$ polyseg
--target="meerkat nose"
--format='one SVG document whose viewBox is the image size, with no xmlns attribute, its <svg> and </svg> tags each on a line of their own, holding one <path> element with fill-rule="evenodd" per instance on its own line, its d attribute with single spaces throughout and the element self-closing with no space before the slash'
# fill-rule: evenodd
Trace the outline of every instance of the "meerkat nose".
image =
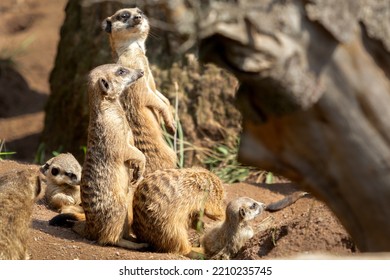
<svg viewBox="0 0 390 280">
<path fill-rule="evenodd" d="M 139 23 L 141 21 L 142 17 L 141 15 L 135 15 L 133 20 L 134 20 L 135 23 Z"/>
<path fill-rule="evenodd" d="M 138 69 L 137 68 L 138 74 L 139 77 L 143 77 L 144 75 L 144 70 Z"/>
<path fill-rule="evenodd" d="M 266 207 L 267 206 L 263 203 L 259 203 L 261 209 L 262 207 L 263 211 Z"/>
</svg>

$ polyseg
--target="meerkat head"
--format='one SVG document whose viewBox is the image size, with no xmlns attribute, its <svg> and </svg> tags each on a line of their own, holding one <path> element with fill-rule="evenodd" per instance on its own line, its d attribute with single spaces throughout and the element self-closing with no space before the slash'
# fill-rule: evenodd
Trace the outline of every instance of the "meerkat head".
<svg viewBox="0 0 390 280">
<path fill-rule="evenodd" d="M 61 185 L 65 184 L 75 186 L 80 184 L 81 174 L 82 169 L 80 165 L 73 155 L 69 153 L 62 153 L 48 160 L 40 169 L 41 173 L 45 175 L 47 180 L 57 185 Z"/>
<path fill-rule="evenodd" d="M 233 216 L 240 221 L 249 221 L 255 218 L 262 213 L 265 208 L 265 204 L 256 201 L 250 198 L 246 197 L 240 197 L 236 199 L 235 199 L 230 202 L 229 203 L 226 209 L 226 216 L 232 218 L 232 215 Z"/>
<path fill-rule="evenodd" d="M 105 32 L 109 33 L 111 41 L 114 43 L 116 48 L 123 47 L 132 43 L 137 42 L 141 44 L 141 47 L 144 47 L 144 43 L 148 35 L 150 27 L 147 17 L 144 14 L 139 8 L 128 8 L 119 10 L 113 15 L 103 20 L 102 24 L 102 28 Z"/>
<path fill-rule="evenodd" d="M 132 84 L 144 75 L 144 71 L 140 69 L 131 69 L 118 64 L 105 64 L 97 67 L 92 70 L 89 75 L 89 80 L 92 88 L 95 88 L 94 92 L 96 91 L 96 87 L 98 87 L 103 99 L 110 100 L 117 100 L 120 95 Z"/>
</svg>

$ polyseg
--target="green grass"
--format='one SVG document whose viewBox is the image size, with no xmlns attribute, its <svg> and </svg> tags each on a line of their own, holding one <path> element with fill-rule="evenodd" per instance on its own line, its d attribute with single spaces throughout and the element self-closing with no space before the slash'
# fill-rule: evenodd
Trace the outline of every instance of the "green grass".
<svg viewBox="0 0 390 280">
<path fill-rule="evenodd" d="M 211 150 L 205 159 L 204 164 L 221 179 L 224 183 L 232 183 L 245 181 L 249 176 L 253 168 L 248 166 L 245 166 L 238 162 L 237 157 L 239 141 L 238 138 L 234 147 L 230 147 L 224 144 L 220 144 L 216 146 L 213 150 Z"/>
<path fill-rule="evenodd" d="M 46 161 L 46 147 L 45 143 L 40 143 L 40 145 L 39 145 L 36 153 L 34 159 L 34 163 L 39 164 L 44 164 Z M 59 148 L 51 152 L 52 157 L 53 156 L 56 156 L 63 152 L 63 146 L 61 145 L 60 144 Z"/>
<path fill-rule="evenodd" d="M 0 139 L 0 160 L 6 159 L 10 156 L 14 154 L 16 154 L 16 152 L 12 152 L 4 151 L 3 150 L 5 146 L 5 141 L 2 139 Z"/>
<path fill-rule="evenodd" d="M 184 160 L 185 158 L 184 153 L 185 149 L 184 146 L 186 142 L 184 139 L 184 136 L 182 127 L 178 113 L 179 99 L 179 91 L 177 82 L 175 82 L 175 114 L 176 130 L 174 135 L 173 136 L 168 133 L 164 125 L 162 125 L 164 137 L 170 148 L 174 150 L 178 157 L 178 168 L 183 168 L 184 166 Z"/>
</svg>

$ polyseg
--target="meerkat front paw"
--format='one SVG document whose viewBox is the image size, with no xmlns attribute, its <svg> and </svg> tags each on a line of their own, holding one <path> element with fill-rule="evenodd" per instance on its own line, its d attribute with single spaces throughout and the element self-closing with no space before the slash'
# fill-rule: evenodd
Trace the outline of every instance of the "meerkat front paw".
<svg viewBox="0 0 390 280">
<path fill-rule="evenodd" d="M 167 124 L 168 133 L 169 131 L 172 135 L 173 134 L 176 132 L 177 128 L 176 122 L 174 121 L 173 121 L 169 124 Z"/>
<path fill-rule="evenodd" d="M 132 183 L 137 184 L 142 181 L 144 177 L 143 176 L 143 171 L 141 167 L 137 166 L 133 169 L 133 174 Z"/>
</svg>

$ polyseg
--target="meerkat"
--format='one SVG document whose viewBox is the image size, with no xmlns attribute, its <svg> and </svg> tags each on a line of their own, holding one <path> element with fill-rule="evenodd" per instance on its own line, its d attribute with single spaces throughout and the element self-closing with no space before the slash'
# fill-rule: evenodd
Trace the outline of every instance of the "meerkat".
<svg viewBox="0 0 390 280">
<path fill-rule="evenodd" d="M 22 162 L 11 160 L 0 160 L 0 174 L 4 174 L 10 171 L 17 171 L 27 169 L 33 169 L 35 173 L 35 171 L 39 171 L 39 166 L 37 165 L 24 162 Z"/>
<path fill-rule="evenodd" d="M 204 250 L 207 259 L 230 259 L 234 257 L 245 243 L 248 240 L 253 237 L 254 233 L 253 228 L 247 223 L 262 213 L 265 208 L 264 204 L 247 197 L 240 197 L 229 202 L 226 208 L 226 216 L 225 221 L 206 232 L 201 241 L 202 246 Z"/>
<path fill-rule="evenodd" d="M 27 246 L 28 233 L 30 225 L 33 208 L 35 202 L 43 197 L 45 191 L 44 186 L 41 182 L 38 169 L 32 167 L 28 167 L 23 169 L 11 171 L 0 174 L 0 249 L 0 259 L 5 260 L 13 260 L 28 259 Z"/>
<path fill-rule="evenodd" d="M 145 44 L 150 28 L 148 19 L 139 8 L 120 9 L 113 15 L 105 19 L 102 24 L 103 30 L 109 34 L 109 38 L 114 58 L 117 59 L 117 63 L 130 68 L 138 68 L 144 70 L 145 76 L 134 84 L 134 90 L 125 95 L 122 101 L 124 105 L 128 122 L 134 134 L 134 145 L 144 153 L 147 163 L 145 174 L 161 169 L 177 168 L 177 158 L 175 152 L 167 143 L 164 138 L 162 129 L 155 112 L 159 113 L 162 117 L 166 126 L 171 132 L 175 132 L 176 126 L 170 104 L 168 99 L 157 90 L 155 83 L 146 54 Z M 134 96 L 133 91 L 142 93 Z"/>
<path fill-rule="evenodd" d="M 159 170 L 145 176 L 143 180 L 137 187 L 134 193 L 133 206 L 134 218 L 132 227 L 138 241 L 148 243 L 154 251 L 176 253 L 189 256 L 192 252 L 197 252 L 197 248 L 193 248 L 188 238 L 188 232 L 189 226 L 193 224 L 193 218 L 202 212 L 208 217 L 214 220 L 220 220 L 224 218 L 224 188 L 220 179 L 214 174 L 204 168 L 194 167 L 196 168 L 174 169 Z"/>
<path fill-rule="evenodd" d="M 50 159 L 42 166 L 40 168 L 41 173 L 45 175 L 47 188 L 46 186 L 45 200 L 50 208 L 61 213 L 72 212 L 82 212 L 82 208 L 80 206 L 81 202 L 80 193 L 80 183 L 82 167 L 73 155 L 69 153 L 62 153 Z"/>
<path fill-rule="evenodd" d="M 130 177 L 136 183 L 141 180 L 145 167 L 145 157 L 138 149 L 131 145 L 132 133 L 127 123 L 123 109 L 120 102 L 120 95 L 128 89 L 135 81 L 143 76 L 143 70 L 132 70 L 117 64 L 107 64 L 96 67 L 90 72 L 88 85 L 90 114 L 88 132 L 87 150 L 85 160 L 83 165 L 80 185 L 82 206 L 85 212 L 85 221 L 74 222 L 73 230 L 88 239 L 95 240 L 102 245 L 114 245 L 130 249 L 140 249 L 148 246 L 145 244 L 132 242 L 123 238 L 126 234 L 132 218 L 132 190 L 130 186 Z M 68 221 L 70 214 L 61 214 L 49 221 L 51 225 L 59 225 Z M 130 168 L 134 168 L 133 177 L 129 173 Z"/>
</svg>

